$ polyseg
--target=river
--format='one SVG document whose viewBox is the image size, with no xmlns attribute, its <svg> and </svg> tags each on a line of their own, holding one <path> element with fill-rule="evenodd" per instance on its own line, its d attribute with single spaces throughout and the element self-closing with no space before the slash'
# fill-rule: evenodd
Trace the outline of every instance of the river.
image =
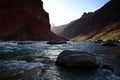
<svg viewBox="0 0 120 80">
<path fill-rule="evenodd" d="M 102 43 L 86 42 L 75 42 L 69 41 L 65 44 L 56 44 L 58 45 L 51 44 L 47 44 L 47 41 L 9 41 L 7 42 L 0 42 L 0 80 L 4 79 L 9 80 L 50 80 L 120 80 L 120 46 L 103 46 Z M 98 68 L 97 70 L 87 71 L 82 71 L 78 69 L 71 69 L 71 70 L 64 68 L 59 67 L 55 65 L 55 63 L 56 59 L 60 52 L 64 51 L 62 50 L 75 50 L 91 52 L 96 54 L 97 62 L 102 64 L 105 63 L 110 64 L 114 66 L 114 71 L 110 71 L 112 70 Z M 42 70 L 42 75 L 39 71 L 41 70 L 37 68 L 39 68 L 40 67 L 45 68 L 43 72 Z M 19 76 L 13 76 L 18 74 L 23 74 Z M 32 69 L 32 72 L 29 71 Z M 28 71 L 26 74 L 25 71 Z M 39 75 L 38 76 L 38 71 L 39 73 Z M 8 78 L 5 77 L 9 76 L 8 77 Z M 12 74 L 14 75 L 11 75 Z"/>
</svg>

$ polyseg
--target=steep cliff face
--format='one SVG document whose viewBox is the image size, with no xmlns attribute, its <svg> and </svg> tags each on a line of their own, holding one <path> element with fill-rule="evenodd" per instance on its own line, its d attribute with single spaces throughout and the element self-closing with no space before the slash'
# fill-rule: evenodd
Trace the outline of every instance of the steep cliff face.
<svg viewBox="0 0 120 80">
<path fill-rule="evenodd" d="M 55 38 L 60 38 L 54 34 L 50 31 L 49 16 L 49 14 L 48 13 L 44 11 L 43 6 L 43 2 L 40 0 L 0 0 L 0 39 L 7 40 L 47 40 Z"/>
<path fill-rule="evenodd" d="M 112 0 L 110 1 L 105 5 L 101 8 L 94 12 L 86 13 L 84 13 L 82 17 L 77 20 L 73 21 L 70 23 L 68 25 L 64 30 L 59 33 L 59 35 L 69 38 L 72 38 L 77 36 L 76 40 L 77 39 L 81 40 L 92 39 L 103 39 L 103 34 L 104 33 L 105 33 L 104 35 L 107 35 L 107 37 L 109 32 L 110 33 L 109 36 L 114 35 L 112 33 L 114 30 L 115 32 L 115 29 L 112 28 L 120 29 L 119 26 L 120 28 L 119 20 L 120 22 L 120 13 L 119 0 Z M 119 33 L 120 34 L 119 30 L 116 30 L 118 32 L 114 33 L 114 34 L 118 33 L 117 34 Z M 120 35 L 116 35 L 116 37 L 119 36 L 120 36 Z M 107 29 L 107 33 L 106 31 Z M 97 36 L 98 35 L 100 36 Z"/>
</svg>

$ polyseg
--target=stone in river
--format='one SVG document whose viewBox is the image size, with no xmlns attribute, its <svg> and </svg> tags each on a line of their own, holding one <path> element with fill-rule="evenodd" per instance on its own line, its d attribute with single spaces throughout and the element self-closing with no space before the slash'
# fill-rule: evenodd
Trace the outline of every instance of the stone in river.
<svg viewBox="0 0 120 80">
<path fill-rule="evenodd" d="M 96 61 L 96 57 L 95 57 L 94 53 L 85 52 L 81 51 L 73 51 L 69 50 L 65 50 L 61 52 L 57 58 L 56 63 L 57 65 L 66 67 L 70 68 L 68 67 L 80 67 L 81 69 L 84 68 L 96 68 L 98 66 Z"/>
<path fill-rule="evenodd" d="M 59 39 L 61 38 L 57 39 L 53 39 L 48 41 L 47 44 L 61 44 L 66 43 L 66 40 L 64 39 Z"/>
</svg>

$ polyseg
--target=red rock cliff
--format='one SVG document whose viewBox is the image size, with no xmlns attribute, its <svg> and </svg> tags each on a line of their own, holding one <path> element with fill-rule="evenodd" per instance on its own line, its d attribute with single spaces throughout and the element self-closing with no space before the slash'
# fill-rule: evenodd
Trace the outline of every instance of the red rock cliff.
<svg viewBox="0 0 120 80">
<path fill-rule="evenodd" d="M 58 39 L 58 36 L 57 36 L 50 31 L 49 16 L 49 14 L 48 13 L 44 11 L 43 6 L 43 2 L 40 0 L 0 0 L 0 39 L 7 40 L 46 40 L 53 39 L 57 37 Z"/>
</svg>

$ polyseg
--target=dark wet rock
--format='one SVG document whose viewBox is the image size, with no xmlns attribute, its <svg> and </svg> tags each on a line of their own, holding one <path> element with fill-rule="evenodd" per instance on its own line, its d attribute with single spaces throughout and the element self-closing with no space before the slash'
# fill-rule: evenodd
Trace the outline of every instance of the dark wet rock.
<svg viewBox="0 0 120 80">
<path fill-rule="evenodd" d="M 31 41 L 17 41 L 18 44 L 33 44 L 35 42 Z"/>
<path fill-rule="evenodd" d="M 96 58 L 94 54 L 92 53 L 85 52 L 81 51 L 77 51 L 63 50 L 65 51 L 61 52 L 57 59 L 56 64 L 60 66 L 71 67 L 81 67 L 81 69 L 84 68 L 96 68 L 97 67 Z"/>
<path fill-rule="evenodd" d="M 61 44 L 66 43 L 66 40 L 64 39 L 54 39 L 50 40 L 46 43 L 49 44 Z"/>
<path fill-rule="evenodd" d="M 105 69 L 111 70 L 113 73 L 114 69 L 114 66 L 110 64 L 106 63 L 99 65 L 100 68 Z"/>
<path fill-rule="evenodd" d="M 14 60 L 4 61 L 0 60 L 0 80 L 17 80 L 15 79 L 19 80 L 17 79 L 24 80 L 37 80 L 40 76 L 40 74 L 41 76 L 44 70 L 44 67 L 45 65 L 39 62 L 32 63 L 32 62 L 29 63 L 25 61 L 20 61 Z"/>
<path fill-rule="evenodd" d="M 102 43 L 104 41 L 102 40 L 98 40 L 93 43 Z"/>
<path fill-rule="evenodd" d="M 119 46 L 119 44 L 113 41 L 109 41 L 102 44 L 104 46 Z"/>
</svg>

